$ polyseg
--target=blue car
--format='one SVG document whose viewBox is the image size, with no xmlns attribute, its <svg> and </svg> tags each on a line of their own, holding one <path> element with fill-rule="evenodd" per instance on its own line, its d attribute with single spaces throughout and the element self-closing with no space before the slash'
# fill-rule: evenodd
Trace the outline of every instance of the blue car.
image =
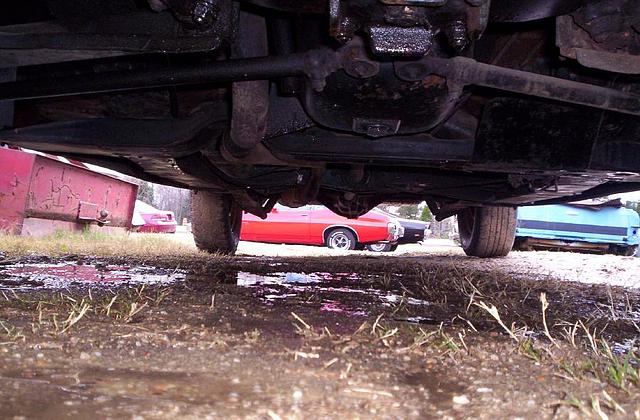
<svg viewBox="0 0 640 420">
<path fill-rule="evenodd" d="M 640 216 L 633 210 L 623 207 L 618 199 L 597 205 L 589 204 L 576 204 L 550 205 L 523 207 L 518 208 L 517 219 L 516 237 L 514 249 L 527 250 L 540 248 L 547 249 L 572 249 L 596 252 L 605 252 L 629 256 L 634 255 L 640 243 Z"/>
</svg>

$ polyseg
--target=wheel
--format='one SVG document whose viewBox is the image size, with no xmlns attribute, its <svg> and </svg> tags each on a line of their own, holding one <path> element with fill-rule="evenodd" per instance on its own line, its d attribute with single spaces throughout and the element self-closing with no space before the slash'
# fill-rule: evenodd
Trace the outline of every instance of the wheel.
<svg viewBox="0 0 640 420">
<path fill-rule="evenodd" d="M 529 242 L 527 238 L 516 238 L 513 245 L 512 249 L 518 251 L 533 251 L 533 249 Z"/>
<path fill-rule="evenodd" d="M 458 213 L 458 226 L 461 246 L 467 255 L 485 258 L 507 256 L 514 243 L 517 217 L 515 208 L 507 207 L 469 207 Z"/>
<path fill-rule="evenodd" d="M 235 202 L 232 196 L 203 190 L 192 193 L 192 231 L 196 245 L 200 249 L 211 253 L 232 254 L 236 251 L 239 240 L 242 220 L 242 210 Z"/>
<path fill-rule="evenodd" d="M 365 245 L 365 248 L 370 251 L 377 252 L 391 252 L 396 250 L 397 248 L 397 244 L 381 243 L 374 243 L 376 244 L 371 244 Z"/>
<path fill-rule="evenodd" d="M 615 255 L 624 256 L 634 256 L 638 250 L 638 246 L 636 245 L 631 245 L 627 246 L 621 245 L 615 245 L 611 247 L 611 252 L 615 254 Z"/>
<path fill-rule="evenodd" d="M 327 236 L 325 243 L 327 247 L 332 249 L 347 250 L 351 250 L 355 249 L 357 241 L 354 234 L 350 231 L 346 229 L 341 228 L 331 230 Z"/>
</svg>

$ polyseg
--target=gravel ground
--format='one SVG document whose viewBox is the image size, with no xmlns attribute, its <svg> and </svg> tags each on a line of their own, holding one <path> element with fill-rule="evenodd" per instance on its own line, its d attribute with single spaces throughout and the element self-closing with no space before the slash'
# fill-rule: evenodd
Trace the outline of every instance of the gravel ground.
<svg viewBox="0 0 640 420">
<path fill-rule="evenodd" d="M 239 256 L 230 258 L 200 255 L 130 257 L 9 255 L 0 265 L 0 418 L 334 418 L 338 415 L 348 418 L 640 418 L 639 376 L 636 340 L 640 333 L 640 295 L 635 278 L 640 274 L 638 258 L 547 252 L 516 252 L 504 259 L 484 260 L 466 257 L 451 242 L 429 240 L 423 245 L 401 247 L 392 254 L 330 252 L 323 248 L 242 243 Z M 188 235 L 173 235 L 166 239 L 190 244 Z"/>
</svg>

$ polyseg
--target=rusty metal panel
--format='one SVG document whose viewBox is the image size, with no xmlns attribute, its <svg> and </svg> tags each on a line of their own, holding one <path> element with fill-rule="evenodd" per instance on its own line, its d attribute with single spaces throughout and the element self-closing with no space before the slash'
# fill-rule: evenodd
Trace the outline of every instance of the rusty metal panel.
<svg viewBox="0 0 640 420">
<path fill-rule="evenodd" d="M 32 167 L 36 156 L 16 150 L 4 148 L 0 148 L 0 230 L 16 234 L 21 232 L 27 195 L 28 193 Z"/>
<path fill-rule="evenodd" d="M 72 165 L 43 156 L 37 156 L 33 166 L 31 185 L 25 210 L 25 215 L 29 217 L 79 222 L 80 203 L 85 202 L 84 207 L 90 207 L 89 204 L 93 204 L 93 218 L 85 212 L 83 216 L 94 220 L 101 219 L 101 214 L 105 211 L 109 214 L 106 218 L 110 226 L 129 227 L 135 201 L 137 187 L 133 184 L 76 166 Z"/>
<path fill-rule="evenodd" d="M 98 214 L 98 208 L 97 204 L 83 201 L 79 201 L 78 220 L 89 221 L 94 221 L 96 218 L 96 214 Z"/>
<path fill-rule="evenodd" d="M 92 222 L 113 227 L 130 228 L 137 191 L 137 185 L 52 157 L 8 149 L 0 149 L 0 217 L 0 227 L 17 234 L 22 233 L 22 225 L 29 225 L 32 232 L 39 219 L 43 223 L 52 221 L 65 222 L 80 229 Z"/>
</svg>

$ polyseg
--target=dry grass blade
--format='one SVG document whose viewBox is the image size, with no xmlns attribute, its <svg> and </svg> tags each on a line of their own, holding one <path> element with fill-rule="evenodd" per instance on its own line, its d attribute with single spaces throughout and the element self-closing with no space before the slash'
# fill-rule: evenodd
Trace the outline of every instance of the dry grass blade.
<svg viewBox="0 0 640 420">
<path fill-rule="evenodd" d="M 136 314 L 137 314 L 141 311 L 146 307 L 148 306 L 147 302 L 141 305 L 139 305 L 137 301 L 131 304 L 131 305 L 128 313 L 124 316 L 123 321 L 126 323 L 130 322 Z"/>
<path fill-rule="evenodd" d="M 596 356 L 600 356 L 600 352 L 599 352 L 597 344 L 597 340 L 595 336 L 596 332 L 596 331 L 595 327 L 593 333 L 586 327 L 582 321 L 583 320 L 578 321 L 583 330 L 584 330 L 587 337 L 591 346 L 592 350 Z"/>
<path fill-rule="evenodd" d="M 603 403 L 605 404 L 615 412 L 619 412 L 626 415 L 626 411 L 604 390 L 602 391 L 603 397 Z"/>
<path fill-rule="evenodd" d="M 372 326 L 371 333 L 373 335 L 375 335 L 376 330 L 378 326 L 379 322 L 383 315 L 384 314 L 380 314 L 376 319 Z"/>
<path fill-rule="evenodd" d="M 602 410 L 602 409 L 600 405 L 600 401 L 598 397 L 596 396 L 592 396 L 591 401 L 591 406 L 593 410 L 601 420 L 608 420 L 609 418 Z"/>
<path fill-rule="evenodd" d="M 64 333 L 70 329 L 74 325 L 83 318 L 91 306 L 88 302 L 85 304 L 81 304 L 80 308 L 76 311 L 75 309 L 70 313 L 68 318 L 62 323 L 64 326 L 61 333 Z"/>
<path fill-rule="evenodd" d="M 483 300 L 478 303 L 473 302 L 473 305 L 477 306 L 489 313 L 498 323 L 509 335 L 513 339 L 517 342 L 519 341 L 517 337 L 502 321 L 497 309 L 494 305 L 488 306 Z"/>
<path fill-rule="evenodd" d="M 291 315 L 300 323 L 307 329 L 311 330 L 312 329 L 311 325 L 310 325 L 306 322 L 299 316 L 296 313 L 292 312 L 291 311 Z"/>
<path fill-rule="evenodd" d="M 548 301 L 546 297 L 546 293 L 542 292 L 541 291 L 540 298 L 542 309 L 542 318 L 546 337 L 550 340 L 552 344 L 558 347 L 558 345 L 554 339 L 551 335 L 549 331 L 546 319 L 546 310 L 548 309 L 549 305 Z"/>
<path fill-rule="evenodd" d="M 111 309 L 116 300 L 118 296 L 116 293 L 110 301 L 105 307 L 106 311 L 106 315 L 109 316 L 110 314 Z"/>
</svg>

